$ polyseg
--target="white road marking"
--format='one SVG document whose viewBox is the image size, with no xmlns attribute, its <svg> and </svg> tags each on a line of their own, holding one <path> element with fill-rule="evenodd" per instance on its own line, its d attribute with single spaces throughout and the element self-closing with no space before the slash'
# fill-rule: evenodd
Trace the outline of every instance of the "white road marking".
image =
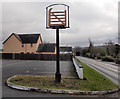
<svg viewBox="0 0 120 99">
<path fill-rule="evenodd" d="M 31 71 L 26 71 L 26 73 L 29 73 Z"/>
<path fill-rule="evenodd" d="M 11 65 L 20 64 L 31 62 L 32 61 L 25 61 L 25 62 L 13 63 L 2 66 L 0 66 L 1 67 L 6 67 Z"/>
<path fill-rule="evenodd" d="M 55 72 L 40 72 L 40 74 L 53 74 Z"/>
<path fill-rule="evenodd" d="M 34 68 L 35 71 L 37 68 Z"/>
</svg>

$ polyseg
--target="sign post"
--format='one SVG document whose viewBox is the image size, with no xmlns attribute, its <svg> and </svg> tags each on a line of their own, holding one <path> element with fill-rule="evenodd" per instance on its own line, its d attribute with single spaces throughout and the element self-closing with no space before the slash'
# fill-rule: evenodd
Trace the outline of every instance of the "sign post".
<svg viewBox="0 0 120 99">
<path fill-rule="evenodd" d="M 60 81 L 61 83 L 61 79 L 60 66 L 60 62 L 59 47 L 59 29 L 64 29 L 69 28 L 69 6 L 64 4 L 53 4 L 47 7 L 46 8 L 46 28 L 56 29 L 56 69 L 55 78 L 55 82 L 59 83 Z"/>
<path fill-rule="evenodd" d="M 61 82 L 61 78 L 60 69 L 60 65 L 59 52 L 59 28 L 57 28 L 56 31 L 56 67 L 55 80 L 57 82 Z"/>
</svg>

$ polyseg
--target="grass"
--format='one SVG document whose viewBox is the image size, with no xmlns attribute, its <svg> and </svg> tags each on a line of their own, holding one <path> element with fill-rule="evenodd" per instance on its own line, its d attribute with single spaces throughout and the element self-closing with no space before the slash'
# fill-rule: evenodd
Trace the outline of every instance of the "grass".
<svg viewBox="0 0 120 99">
<path fill-rule="evenodd" d="M 17 85 L 32 87 L 40 88 L 45 89 L 59 89 L 72 90 L 89 91 L 95 91 L 110 90 L 118 88 L 118 86 L 105 77 L 99 73 L 97 72 L 93 69 L 89 67 L 85 64 L 81 62 L 77 59 L 82 66 L 83 66 L 84 70 L 84 80 L 82 80 L 75 78 L 68 78 L 62 77 L 62 79 L 61 83 L 55 83 L 54 81 L 54 77 L 44 76 L 38 76 L 22 75 L 17 75 L 17 76 L 10 79 L 9 81 Z"/>
<path fill-rule="evenodd" d="M 90 82 L 87 84 L 91 84 L 87 86 L 91 87 L 91 90 L 110 90 L 116 88 L 120 88 L 110 80 L 101 74 L 96 71 L 85 64 L 81 62 L 81 61 L 76 58 L 76 59 L 83 67 L 84 78 L 88 80 L 86 81 Z"/>
</svg>

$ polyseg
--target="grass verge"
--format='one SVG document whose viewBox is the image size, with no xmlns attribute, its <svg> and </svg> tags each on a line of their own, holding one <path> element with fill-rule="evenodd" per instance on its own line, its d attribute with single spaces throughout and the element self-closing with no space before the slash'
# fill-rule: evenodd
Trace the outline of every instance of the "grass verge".
<svg viewBox="0 0 120 99">
<path fill-rule="evenodd" d="M 86 84 L 88 81 L 87 88 L 88 88 L 92 90 L 111 90 L 117 88 L 118 88 L 120 87 L 115 84 L 110 80 L 98 72 L 91 68 L 87 65 L 79 60 L 80 59 L 75 58 L 83 67 L 84 80 L 85 78 L 86 80 Z"/>
<path fill-rule="evenodd" d="M 118 88 L 118 86 L 108 79 L 85 64 L 81 62 L 77 59 L 78 62 L 83 66 L 84 70 L 84 78 L 86 79 L 82 80 L 75 78 L 68 78 L 62 77 L 62 79 L 61 83 L 55 83 L 54 81 L 54 77 L 45 76 L 41 76 L 35 75 L 37 76 L 33 75 L 35 76 L 27 75 L 18 75 L 10 79 L 9 82 L 13 83 L 14 84 L 23 86 L 39 88 L 46 89 L 60 89 L 71 90 L 88 91 L 95 91 L 110 90 Z"/>
</svg>

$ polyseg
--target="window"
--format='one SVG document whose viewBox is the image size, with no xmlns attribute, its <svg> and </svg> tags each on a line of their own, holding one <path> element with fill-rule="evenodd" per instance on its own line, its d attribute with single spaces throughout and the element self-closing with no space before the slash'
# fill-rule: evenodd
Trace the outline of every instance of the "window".
<svg viewBox="0 0 120 99">
<path fill-rule="evenodd" d="M 22 44 L 22 47 L 24 47 L 24 44 Z"/>
<path fill-rule="evenodd" d="M 31 42 L 31 47 L 33 47 L 33 44 Z"/>
</svg>

